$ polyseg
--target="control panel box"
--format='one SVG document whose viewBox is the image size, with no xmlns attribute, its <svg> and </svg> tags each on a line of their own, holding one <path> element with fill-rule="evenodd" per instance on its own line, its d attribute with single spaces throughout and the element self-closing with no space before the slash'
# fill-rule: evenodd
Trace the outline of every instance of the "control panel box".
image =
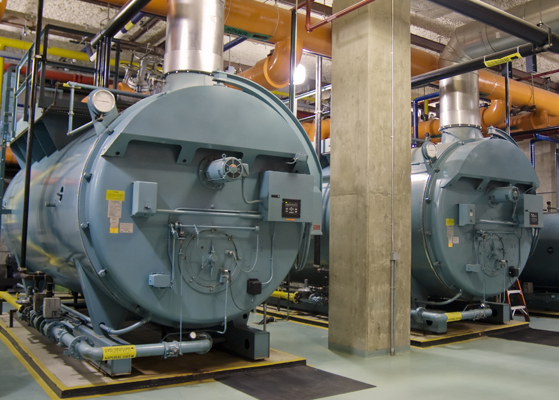
<svg viewBox="0 0 559 400">
<path fill-rule="evenodd" d="M 135 181 L 133 184 L 132 209 L 132 216 L 151 216 L 157 212 L 157 182 L 149 182 Z"/>
<path fill-rule="evenodd" d="M 528 228 L 543 228 L 543 197 L 539 195 L 522 194 L 520 197 L 517 204 L 517 216 L 521 227 Z"/>
<path fill-rule="evenodd" d="M 473 204 L 459 204 L 459 226 L 463 226 L 474 225 L 475 223 L 475 205 Z"/>
<path fill-rule="evenodd" d="M 62 314 L 61 313 L 61 299 L 57 297 L 52 297 L 48 298 L 43 298 L 43 317 L 46 319 L 53 319 L 60 318 Z"/>
<path fill-rule="evenodd" d="M 272 171 L 266 171 L 261 175 L 260 196 L 260 210 L 264 221 L 279 221 L 312 223 L 315 215 L 315 207 L 321 208 L 321 202 L 314 204 L 318 198 L 314 195 L 315 184 L 314 179 L 311 175 L 307 175 Z"/>
</svg>

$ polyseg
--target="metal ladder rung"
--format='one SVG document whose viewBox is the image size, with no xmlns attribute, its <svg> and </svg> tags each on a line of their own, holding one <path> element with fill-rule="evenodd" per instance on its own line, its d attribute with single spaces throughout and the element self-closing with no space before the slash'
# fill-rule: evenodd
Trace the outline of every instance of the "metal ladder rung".
<svg viewBox="0 0 559 400">
<path fill-rule="evenodd" d="M 526 309 L 526 306 L 522 305 L 520 306 L 512 306 L 511 309 L 513 311 L 517 310 Z"/>
<path fill-rule="evenodd" d="M 508 293 L 511 294 L 519 294 L 522 292 L 519 290 L 508 290 Z"/>
</svg>

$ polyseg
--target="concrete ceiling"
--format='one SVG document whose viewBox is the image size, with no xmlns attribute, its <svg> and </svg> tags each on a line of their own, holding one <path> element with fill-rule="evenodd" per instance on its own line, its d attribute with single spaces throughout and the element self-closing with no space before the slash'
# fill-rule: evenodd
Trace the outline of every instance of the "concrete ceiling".
<svg viewBox="0 0 559 400">
<path fill-rule="evenodd" d="M 47 21 L 93 32 L 99 31 L 118 10 L 114 7 L 108 7 L 100 1 L 90 0 L 46 0 L 44 14 Z M 470 19 L 425 0 L 411 0 L 411 33 L 437 43 L 446 44 L 454 30 L 459 26 L 470 21 Z M 36 9 L 36 0 L 8 0 L 6 14 L 0 26 L 0 36 L 19 38 L 30 41 L 34 36 L 29 28 L 33 28 Z M 246 41 L 224 54 L 224 59 L 232 64 L 237 69 L 252 65 L 269 54 L 273 46 L 261 43 Z M 127 37 L 134 38 L 135 42 L 150 46 L 160 45 L 164 41 L 165 31 L 165 22 L 158 18 L 145 17 L 142 22 L 130 31 Z M 549 54 L 538 56 L 538 71 L 542 72 L 559 69 L 559 57 Z M 500 8 L 507 9 L 524 3 L 528 0 L 485 0 L 485 2 Z M 313 14 L 317 17 L 331 13 L 332 0 L 318 0 L 315 7 L 320 12 Z M 308 77 L 314 78 L 315 56 L 304 55 L 302 62 L 306 67 Z M 57 46 L 80 50 L 83 46 L 61 37 Z M 293 1 L 285 0 L 257 0 L 265 3 L 276 4 L 280 7 L 289 8 Z M 330 82 L 331 64 L 329 60 L 324 60 L 324 80 Z M 149 30 L 136 39 L 140 26 L 149 24 Z M 514 68 L 525 70 L 524 60 L 514 62 Z M 550 76 L 553 82 L 559 82 L 559 73 Z M 226 35 L 224 43 L 230 40 Z"/>
</svg>

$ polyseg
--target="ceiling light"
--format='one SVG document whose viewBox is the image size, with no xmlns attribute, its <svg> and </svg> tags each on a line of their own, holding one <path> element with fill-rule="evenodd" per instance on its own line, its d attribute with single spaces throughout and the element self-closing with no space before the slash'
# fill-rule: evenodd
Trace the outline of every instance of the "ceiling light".
<svg viewBox="0 0 559 400">
<path fill-rule="evenodd" d="M 305 67 L 301 64 L 299 64 L 296 68 L 294 76 L 294 83 L 295 85 L 299 85 L 305 82 L 306 78 L 306 71 Z"/>
</svg>

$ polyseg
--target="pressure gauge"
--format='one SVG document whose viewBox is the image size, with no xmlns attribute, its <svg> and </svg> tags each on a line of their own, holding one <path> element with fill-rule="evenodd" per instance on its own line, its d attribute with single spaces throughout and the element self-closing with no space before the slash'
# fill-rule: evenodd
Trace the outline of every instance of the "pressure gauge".
<svg viewBox="0 0 559 400">
<path fill-rule="evenodd" d="M 422 153 L 424 158 L 430 161 L 434 161 L 436 159 L 437 155 L 437 149 L 435 144 L 431 142 L 425 142 L 422 146 Z"/>
<path fill-rule="evenodd" d="M 114 95 L 110 92 L 106 90 L 97 90 L 92 96 L 91 100 L 91 104 L 97 112 L 104 114 L 110 112 L 114 108 L 115 104 L 115 100 Z"/>
</svg>

